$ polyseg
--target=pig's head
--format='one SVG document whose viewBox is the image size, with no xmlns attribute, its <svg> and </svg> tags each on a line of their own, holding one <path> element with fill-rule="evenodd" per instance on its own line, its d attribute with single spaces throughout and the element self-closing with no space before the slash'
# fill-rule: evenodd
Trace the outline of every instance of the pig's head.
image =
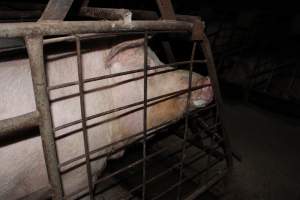
<svg viewBox="0 0 300 200">
<path fill-rule="evenodd" d="M 192 73 L 192 89 L 195 88 L 192 92 L 191 96 L 190 105 L 191 109 L 199 108 L 204 107 L 210 103 L 213 99 L 213 90 L 211 84 L 210 78 L 208 77 L 201 76 L 201 75 L 196 73 Z M 179 90 L 186 89 L 188 88 L 189 80 L 189 72 L 185 70 L 181 70 L 177 72 L 178 74 L 178 83 L 176 84 Z M 186 94 L 179 97 L 181 101 L 185 101 L 186 102 L 188 94 Z M 201 88 L 200 89 L 196 89 L 197 88 Z"/>
<path fill-rule="evenodd" d="M 207 105 L 213 100 L 213 90 L 211 84 L 210 78 L 208 77 L 204 77 L 198 74 L 194 73 L 193 78 L 197 80 L 195 80 L 195 84 L 193 87 L 203 86 L 203 87 L 193 92 L 192 93 L 191 102 L 191 106 L 197 107 L 197 108 L 206 106 Z"/>
</svg>

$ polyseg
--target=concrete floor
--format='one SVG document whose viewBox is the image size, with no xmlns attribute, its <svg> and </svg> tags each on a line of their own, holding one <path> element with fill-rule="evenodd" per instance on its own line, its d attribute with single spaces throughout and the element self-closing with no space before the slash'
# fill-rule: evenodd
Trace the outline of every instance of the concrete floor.
<svg viewBox="0 0 300 200">
<path fill-rule="evenodd" d="M 242 163 L 235 162 L 235 168 L 233 174 L 232 179 L 225 195 L 222 199 L 231 200 L 281 200 L 285 199 L 292 200 L 300 200 L 300 119 L 292 118 L 271 112 L 255 106 L 229 101 L 227 100 L 225 104 L 225 125 L 229 134 L 234 150 L 238 152 L 242 157 Z"/>
</svg>

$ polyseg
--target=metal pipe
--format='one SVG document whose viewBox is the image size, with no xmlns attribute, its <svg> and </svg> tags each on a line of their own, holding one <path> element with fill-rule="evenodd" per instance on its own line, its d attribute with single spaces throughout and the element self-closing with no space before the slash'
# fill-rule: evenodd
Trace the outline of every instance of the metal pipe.
<svg viewBox="0 0 300 200">
<path fill-rule="evenodd" d="M 180 169 L 179 176 L 179 181 L 181 181 L 183 177 L 183 168 L 184 162 L 186 155 L 186 146 L 189 128 L 188 126 L 189 122 L 189 112 L 191 96 L 192 88 L 193 62 L 190 63 L 189 73 L 188 90 L 188 94 L 186 102 L 185 113 L 185 126 L 183 142 L 182 146 L 181 159 Z M 194 60 L 197 43 L 193 41 L 193 45 L 191 55 L 191 61 Z M 178 200 L 181 199 L 182 192 L 181 189 L 182 189 L 181 184 L 179 184 L 177 194 L 177 198 Z"/>
<path fill-rule="evenodd" d="M 148 89 L 148 67 L 149 69 L 148 62 L 148 34 L 149 33 L 145 32 L 144 37 L 144 91 L 143 108 L 144 106 L 143 113 L 143 162 L 142 181 L 143 185 L 142 190 L 142 200 L 145 200 L 146 198 L 146 159 L 147 155 L 146 149 L 147 127 L 147 110 Z"/>
<path fill-rule="evenodd" d="M 125 20 L 130 21 L 131 19 L 132 14 L 129 9 L 124 9 L 106 8 L 88 7 L 82 7 L 80 10 L 79 15 L 87 17 L 90 17 L 98 19 L 113 20 Z"/>
<path fill-rule="evenodd" d="M 184 31 L 191 32 L 193 27 L 193 23 L 165 20 L 154 21 L 133 21 L 129 23 L 122 21 L 70 21 L 66 22 L 66 21 L 61 22 L 55 21 L 43 21 L 32 23 L 33 22 L 17 23 L 7 23 L 1 24 L 0 29 L 0 38 L 8 38 L 21 37 L 31 35 L 41 35 L 48 36 L 53 35 L 76 34 L 92 33 L 101 32 L 116 32 L 139 31 L 157 31 L 161 30 L 168 31 Z"/>
<path fill-rule="evenodd" d="M 119 76 L 122 76 L 135 73 L 142 72 L 145 70 L 143 69 L 136 69 L 138 70 L 133 70 L 122 72 L 106 75 L 101 76 L 92 78 L 84 79 L 83 82 L 86 83 L 94 81 L 96 81 L 111 78 Z M 147 70 L 155 70 L 157 69 L 171 67 L 171 66 L 175 67 L 181 65 L 188 64 L 192 63 L 190 62 L 192 61 L 182 61 L 180 62 L 173 63 L 169 64 L 166 64 L 154 66 L 149 67 Z M 57 89 L 71 86 L 79 84 L 78 83 L 78 81 L 72 81 L 74 82 L 70 82 L 56 85 L 50 86 L 48 87 L 48 91 Z M 197 63 L 204 63 L 207 61 L 203 60 L 194 60 L 192 62 Z"/>
<path fill-rule="evenodd" d="M 74 0 L 50 0 L 47 5 L 42 15 L 39 20 L 39 21 L 46 20 L 64 20 Z"/>
<path fill-rule="evenodd" d="M 181 90 L 177 92 L 174 92 L 159 96 L 148 99 L 147 102 L 149 103 L 147 106 L 149 107 L 154 105 L 171 99 L 185 94 L 188 90 Z M 124 106 L 120 107 L 107 111 L 106 111 L 87 117 L 87 120 L 95 119 L 96 118 L 116 112 L 123 110 L 143 104 L 143 100 L 139 102 L 134 103 Z M 145 106 L 141 106 L 139 107 L 121 114 L 104 120 L 93 124 L 88 125 L 87 128 L 91 128 L 102 124 L 122 117 L 137 111 L 142 110 Z M 76 120 L 55 128 L 54 131 L 56 131 L 72 126 L 81 122 L 81 120 Z M 83 130 L 81 129 L 83 128 L 79 128 L 66 133 L 62 135 L 57 136 L 55 139 L 57 140 L 76 133 Z M 211 85 L 203 85 L 201 86 L 193 87 L 192 90 L 193 91 L 206 87 Z M 148 102 L 151 102 L 153 101 L 155 102 L 151 103 Z"/>
<path fill-rule="evenodd" d="M 83 88 L 84 88 L 83 81 L 83 69 L 82 62 L 81 47 L 80 40 L 79 36 L 76 36 L 76 45 L 77 59 L 77 63 L 78 79 L 79 83 L 80 103 L 80 108 L 82 129 L 84 146 L 84 152 L 85 156 L 86 166 L 88 181 L 89 195 L 91 200 L 93 200 L 94 199 L 93 188 L 92 178 L 91 165 L 89 153 L 89 144 L 87 132 L 86 115 L 85 100 Z"/>
<path fill-rule="evenodd" d="M 0 140 L 5 139 L 3 138 L 11 137 L 12 133 L 13 133 L 20 130 L 27 130 L 31 128 L 37 127 L 39 124 L 39 112 L 37 111 L 35 111 L 33 112 L 15 117 L 3 120 L 0 120 Z"/>
<path fill-rule="evenodd" d="M 58 169 L 58 160 L 56 148 L 54 138 L 52 126 L 52 121 L 50 112 L 50 108 L 47 90 L 47 84 L 46 80 L 44 60 L 43 49 L 43 36 L 38 35 L 34 37 L 26 37 L 25 41 L 27 49 L 30 62 L 31 70 L 31 75 L 32 77 L 36 104 L 38 112 L 40 113 L 40 119 L 39 123 L 40 133 L 42 140 L 43 147 L 46 165 L 48 173 L 48 178 L 53 190 L 53 198 L 54 200 L 62 198 L 63 194 L 61 179 Z"/>
<path fill-rule="evenodd" d="M 224 118 L 223 113 L 224 115 L 223 108 L 223 103 L 221 94 L 219 86 L 219 82 L 217 76 L 216 69 L 214 63 L 213 57 L 209 41 L 205 34 L 203 36 L 203 40 L 201 41 L 201 45 L 204 56 L 206 58 L 207 64 L 208 73 L 210 77 L 212 86 L 214 91 L 216 101 L 217 105 L 217 111 L 219 112 L 219 116 L 222 124 L 224 122 Z M 224 139 L 224 149 L 226 156 L 227 164 L 229 171 L 231 171 L 233 167 L 232 153 L 231 150 L 230 141 L 224 126 L 222 126 L 222 131 Z"/>
</svg>

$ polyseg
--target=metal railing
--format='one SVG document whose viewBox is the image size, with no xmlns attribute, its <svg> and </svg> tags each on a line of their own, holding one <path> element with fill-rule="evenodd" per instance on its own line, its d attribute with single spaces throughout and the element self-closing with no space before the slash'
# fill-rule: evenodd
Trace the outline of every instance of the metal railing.
<svg viewBox="0 0 300 200">
<path fill-rule="evenodd" d="M 95 195 L 95 186 L 119 173 L 137 165 L 142 164 L 143 179 L 140 185 L 136 186 L 130 193 L 142 189 L 141 199 L 147 199 L 147 184 L 161 177 L 169 171 L 169 169 L 151 178 L 147 178 L 147 160 L 158 155 L 163 149 L 147 156 L 147 140 L 153 135 L 155 130 L 162 128 L 175 122 L 170 121 L 149 129 L 147 125 L 147 108 L 159 103 L 187 93 L 185 113 L 185 127 L 181 148 L 176 152 L 180 154 L 180 161 L 169 168 L 179 170 L 179 179 L 175 184 L 152 199 L 157 199 L 177 187 L 177 198 L 182 199 L 182 191 L 181 187 L 183 183 L 207 171 L 220 161 L 226 160 L 228 171 L 233 166 L 229 141 L 224 130 L 219 128 L 207 138 L 211 138 L 211 145 L 200 147 L 206 149 L 203 154 L 198 154 L 190 158 L 186 157 L 186 151 L 191 145 L 188 140 L 189 126 L 191 115 L 189 105 L 192 92 L 208 85 L 192 87 L 192 75 L 194 64 L 201 63 L 207 65 L 215 95 L 215 102 L 212 107 L 203 108 L 197 111 L 205 111 L 209 109 L 216 109 L 216 123 L 222 122 L 222 102 L 209 42 L 204 33 L 200 34 L 201 38 L 193 41 L 193 47 L 190 60 L 186 61 L 151 67 L 147 64 L 148 35 L 164 32 L 193 34 L 195 26 L 188 22 L 162 20 L 158 21 L 134 21 L 130 22 L 116 21 L 55 22 L 15 23 L 1 24 L 0 29 L 0 38 L 24 37 L 30 63 L 35 99 L 37 111 L 18 117 L 0 121 L 0 132 L 1 140 L 17 130 L 38 126 L 40 131 L 49 181 L 51 185 L 53 199 L 68 199 L 79 194 L 88 194 L 92 200 Z M 81 39 L 93 37 L 98 34 L 141 34 L 144 38 L 144 69 L 124 72 L 86 79 L 84 79 L 82 74 L 81 47 Z M 130 81 L 144 79 L 144 94 L 143 101 L 101 112 L 91 116 L 86 116 L 84 95 L 89 91 L 84 91 L 84 83 L 132 74 L 140 72 L 144 75 Z M 75 41 L 78 67 L 78 81 L 70 82 L 52 86 L 47 86 L 43 45 L 51 40 L 51 42 Z M 143 155 L 141 159 L 132 164 L 98 180 L 93 183 L 91 172 L 91 155 L 129 139 L 143 142 Z M 90 151 L 88 140 L 88 129 L 125 116 L 143 109 L 143 131 L 121 140 L 112 143 L 94 150 Z M 151 98 L 147 96 L 148 87 L 147 82 L 148 78 L 159 74 L 177 70 L 176 66 L 189 64 L 189 83 L 187 89 L 174 92 Z M 80 98 L 81 119 L 57 127 L 53 127 L 50 109 L 52 103 L 67 98 L 71 98 L 76 96 Z M 78 156 L 59 164 L 56 146 L 56 141 L 78 132 L 83 132 L 84 154 Z M 61 174 L 65 173 L 66 166 L 76 163 L 76 166 L 67 170 L 72 170 L 79 166 L 86 165 L 88 185 L 74 194 L 64 195 Z M 190 163 L 196 161 L 205 156 L 211 157 L 214 151 L 221 147 L 225 153 L 212 162 L 210 157 L 206 167 L 190 177 L 184 176 L 184 167 Z M 79 85 L 79 92 L 59 99 L 49 100 L 49 91 L 67 87 L 74 85 Z M 225 175 L 221 174 L 211 178 L 208 182 L 187 197 L 187 199 L 193 199 Z M 87 121 L 116 112 L 129 109 L 133 109 L 93 124 L 87 124 Z M 55 132 L 76 124 L 81 124 L 82 127 L 55 137 Z M 200 43 L 205 60 L 195 60 L 196 44 Z M 113 154 L 124 149 L 128 145 L 122 145 L 112 151 L 100 155 L 92 159 L 99 159 Z M 43 36 L 62 36 L 58 38 L 44 40 Z M 220 135 L 222 139 L 215 143 L 216 134 Z M 211 130 L 211 127 L 207 127 L 202 130 Z M 154 70 L 168 68 L 159 72 Z M 81 34 L 91 34 L 82 36 Z M 175 67 L 170 70 L 170 66 Z"/>
</svg>

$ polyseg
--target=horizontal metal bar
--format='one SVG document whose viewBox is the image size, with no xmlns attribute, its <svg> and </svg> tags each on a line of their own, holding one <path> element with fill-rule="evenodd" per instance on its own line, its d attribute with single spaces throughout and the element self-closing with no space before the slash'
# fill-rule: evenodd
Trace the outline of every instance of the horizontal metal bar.
<svg viewBox="0 0 300 200">
<path fill-rule="evenodd" d="M 35 111 L 33 112 L 15 117 L 3 120 L 0 120 L 0 140 L 4 138 L 8 137 L 12 134 L 11 133 L 22 130 L 25 130 L 36 127 L 39 125 L 39 115 L 38 111 Z"/>
<path fill-rule="evenodd" d="M 122 85 L 133 81 L 137 81 L 144 78 L 143 74 L 142 76 L 131 78 L 123 81 L 108 85 L 102 86 L 100 87 L 87 90 L 84 91 L 85 94 L 93 92 L 100 91 L 106 89 L 107 89 L 118 86 L 118 85 Z M 77 93 L 75 93 L 68 95 L 52 99 L 50 99 L 50 101 L 51 103 L 67 99 L 72 98 L 73 98 L 80 95 L 78 91 Z M 149 73 L 148 77 L 150 76 L 154 76 L 160 74 L 166 73 L 173 72 L 180 69 L 176 68 L 173 68 L 171 69 L 167 69 L 163 71 L 153 72 L 154 73 Z"/>
<path fill-rule="evenodd" d="M 131 18 L 132 13 L 127 9 L 106 8 L 91 7 L 82 7 L 80 10 L 79 15 L 83 16 L 90 17 L 98 19 L 113 20 L 130 20 Z"/>
<path fill-rule="evenodd" d="M 147 102 L 155 101 L 157 102 L 154 102 L 150 104 L 148 104 L 148 107 L 152 106 L 159 103 L 184 94 L 188 92 L 188 89 L 184 89 L 186 90 L 180 90 L 175 92 L 169 93 L 155 97 L 148 99 Z M 102 116 L 116 112 L 133 107 L 143 104 L 143 101 L 139 101 L 125 106 L 120 107 L 107 111 L 102 112 L 91 116 L 87 117 L 87 120 L 91 120 Z M 72 126 L 81 122 L 82 120 L 78 119 L 80 120 L 73 121 L 63 125 L 54 128 L 54 131 L 56 131 Z M 199 86 L 197 87 L 193 87 L 192 90 L 193 91 L 209 86 L 211 86 L 208 84 L 206 85 Z M 134 109 L 134 112 L 138 111 L 144 108 L 143 107 L 142 105 L 141 107 Z M 111 117 L 111 119 L 107 119 L 103 121 L 97 123 L 95 124 L 100 125 L 99 123 L 104 123 L 104 121 L 107 122 L 112 119 Z M 91 125 L 89 125 L 88 128 L 94 127 L 95 125 L 93 124 Z M 74 130 L 77 132 L 83 130 L 81 129 L 77 129 L 79 130 Z M 123 112 L 122 116 L 126 115 L 127 113 L 128 112 L 124 113 Z M 127 111 L 129 112 L 128 114 L 132 113 L 132 111 Z M 57 136 L 56 139 L 60 137 L 62 136 Z M 157 101 L 155 100 L 159 100 L 161 101 Z M 114 116 L 113 120 L 115 118 Z"/>
<path fill-rule="evenodd" d="M 90 155 L 92 155 L 98 152 L 113 146 L 118 144 L 127 140 L 131 140 L 140 136 L 142 136 L 143 132 L 140 132 L 133 135 L 120 140 L 116 141 L 104 146 L 89 152 Z M 151 131 L 157 130 L 161 128 L 165 127 L 174 123 L 176 122 L 174 121 L 169 121 L 167 122 L 162 124 L 158 126 L 153 127 L 149 129 L 148 130 L 149 133 L 147 135 L 148 138 L 152 136 L 155 133 Z M 74 162 L 84 158 L 84 154 L 78 156 L 64 162 L 58 165 L 59 168 L 61 168 L 70 164 Z M 121 147 L 116 149 L 111 153 L 116 153 L 121 150 L 125 148 L 129 145 L 126 145 L 126 144 Z M 103 154 L 97 158 L 101 158 L 108 155 L 107 153 Z M 138 141 L 144 138 L 140 138 L 135 141 Z"/>
<path fill-rule="evenodd" d="M 137 165 L 142 163 L 143 159 L 138 159 L 140 160 L 135 161 L 129 165 L 126 166 L 98 180 L 94 183 L 95 185 L 100 183 L 108 179 Z M 165 171 L 161 173 L 160 173 L 148 180 L 146 184 L 147 184 L 159 178 L 178 167 L 180 163 L 177 163 L 172 166 Z M 195 154 L 189 157 L 190 161 L 184 164 L 187 165 L 197 162 L 200 159 L 204 157 L 207 154 L 201 154 L 195 153 Z M 163 148 L 151 154 L 147 155 L 146 160 L 148 160 L 154 157 L 167 150 L 166 148 Z M 75 195 L 84 191 L 86 191 L 86 195 L 88 193 L 87 188 L 88 187 L 84 187 L 79 190 L 65 197 L 67 199 L 74 196 Z M 174 152 L 173 152 L 166 157 L 168 158 L 174 156 L 181 151 L 180 147 L 179 149 Z M 131 193 L 137 190 L 143 186 L 139 185 L 129 191 Z M 113 153 L 117 153 L 119 149 L 115 149 Z M 193 147 L 192 146 L 192 145 L 188 145 L 187 148 Z M 109 153 L 106 153 L 102 155 L 105 156 Z M 146 136 L 150 138 L 150 135 Z M 128 145 L 124 145 L 125 148 Z M 142 134 L 142 133 L 143 132 L 139 133 Z"/>
<path fill-rule="evenodd" d="M 96 181 L 95 180 L 95 184 L 98 184 L 113 177 L 114 176 L 123 172 L 137 165 L 142 163 L 144 161 L 143 157 L 142 159 L 140 159 L 114 172 Z M 154 157 L 159 155 L 161 153 L 167 150 L 167 148 L 163 148 L 153 153 L 146 156 L 145 159 L 145 160 L 149 160 Z"/>
<path fill-rule="evenodd" d="M 115 77 L 120 76 L 137 73 L 139 72 L 143 72 L 144 69 L 136 69 L 138 70 L 133 70 L 122 72 L 106 75 L 101 76 L 97 77 L 90 78 L 88 79 L 84 79 L 83 82 L 86 83 L 94 81 L 96 81 L 111 78 Z M 173 63 L 160 65 L 156 66 L 152 66 L 148 68 L 149 71 L 152 70 L 174 66 L 189 64 L 192 62 L 190 61 L 180 61 L 182 62 L 177 62 Z M 57 85 L 49 86 L 48 89 L 49 91 L 62 88 L 71 86 L 76 85 L 78 85 L 78 81 L 72 81 L 74 82 L 70 82 Z M 193 63 L 204 63 L 207 61 L 203 60 L 194 60 Z"/>
<path fill-rule="evenodd" d="M 30 35 L 41 35 L 46 36 L 55 35 L 76 34 L 106 32 L 125 32 L 144 31 L 148 31 L 171 30 L 175 32 L 178 31 L 184 31 L 191 32 L 192 30 L 193 24 L 191 23 L 174 21 L 170 20 L 159 20 L 154 21 L 133 21 L 129 22 L 119 21 L 65 21 L 61 22 L 55 21 L 49 21 L 30 23 L 32 22 L 18 23 L 5 23 L 1 24 L 0 29 L 0 38 L 7 38 L 22 37 Z"/>
</svg>

